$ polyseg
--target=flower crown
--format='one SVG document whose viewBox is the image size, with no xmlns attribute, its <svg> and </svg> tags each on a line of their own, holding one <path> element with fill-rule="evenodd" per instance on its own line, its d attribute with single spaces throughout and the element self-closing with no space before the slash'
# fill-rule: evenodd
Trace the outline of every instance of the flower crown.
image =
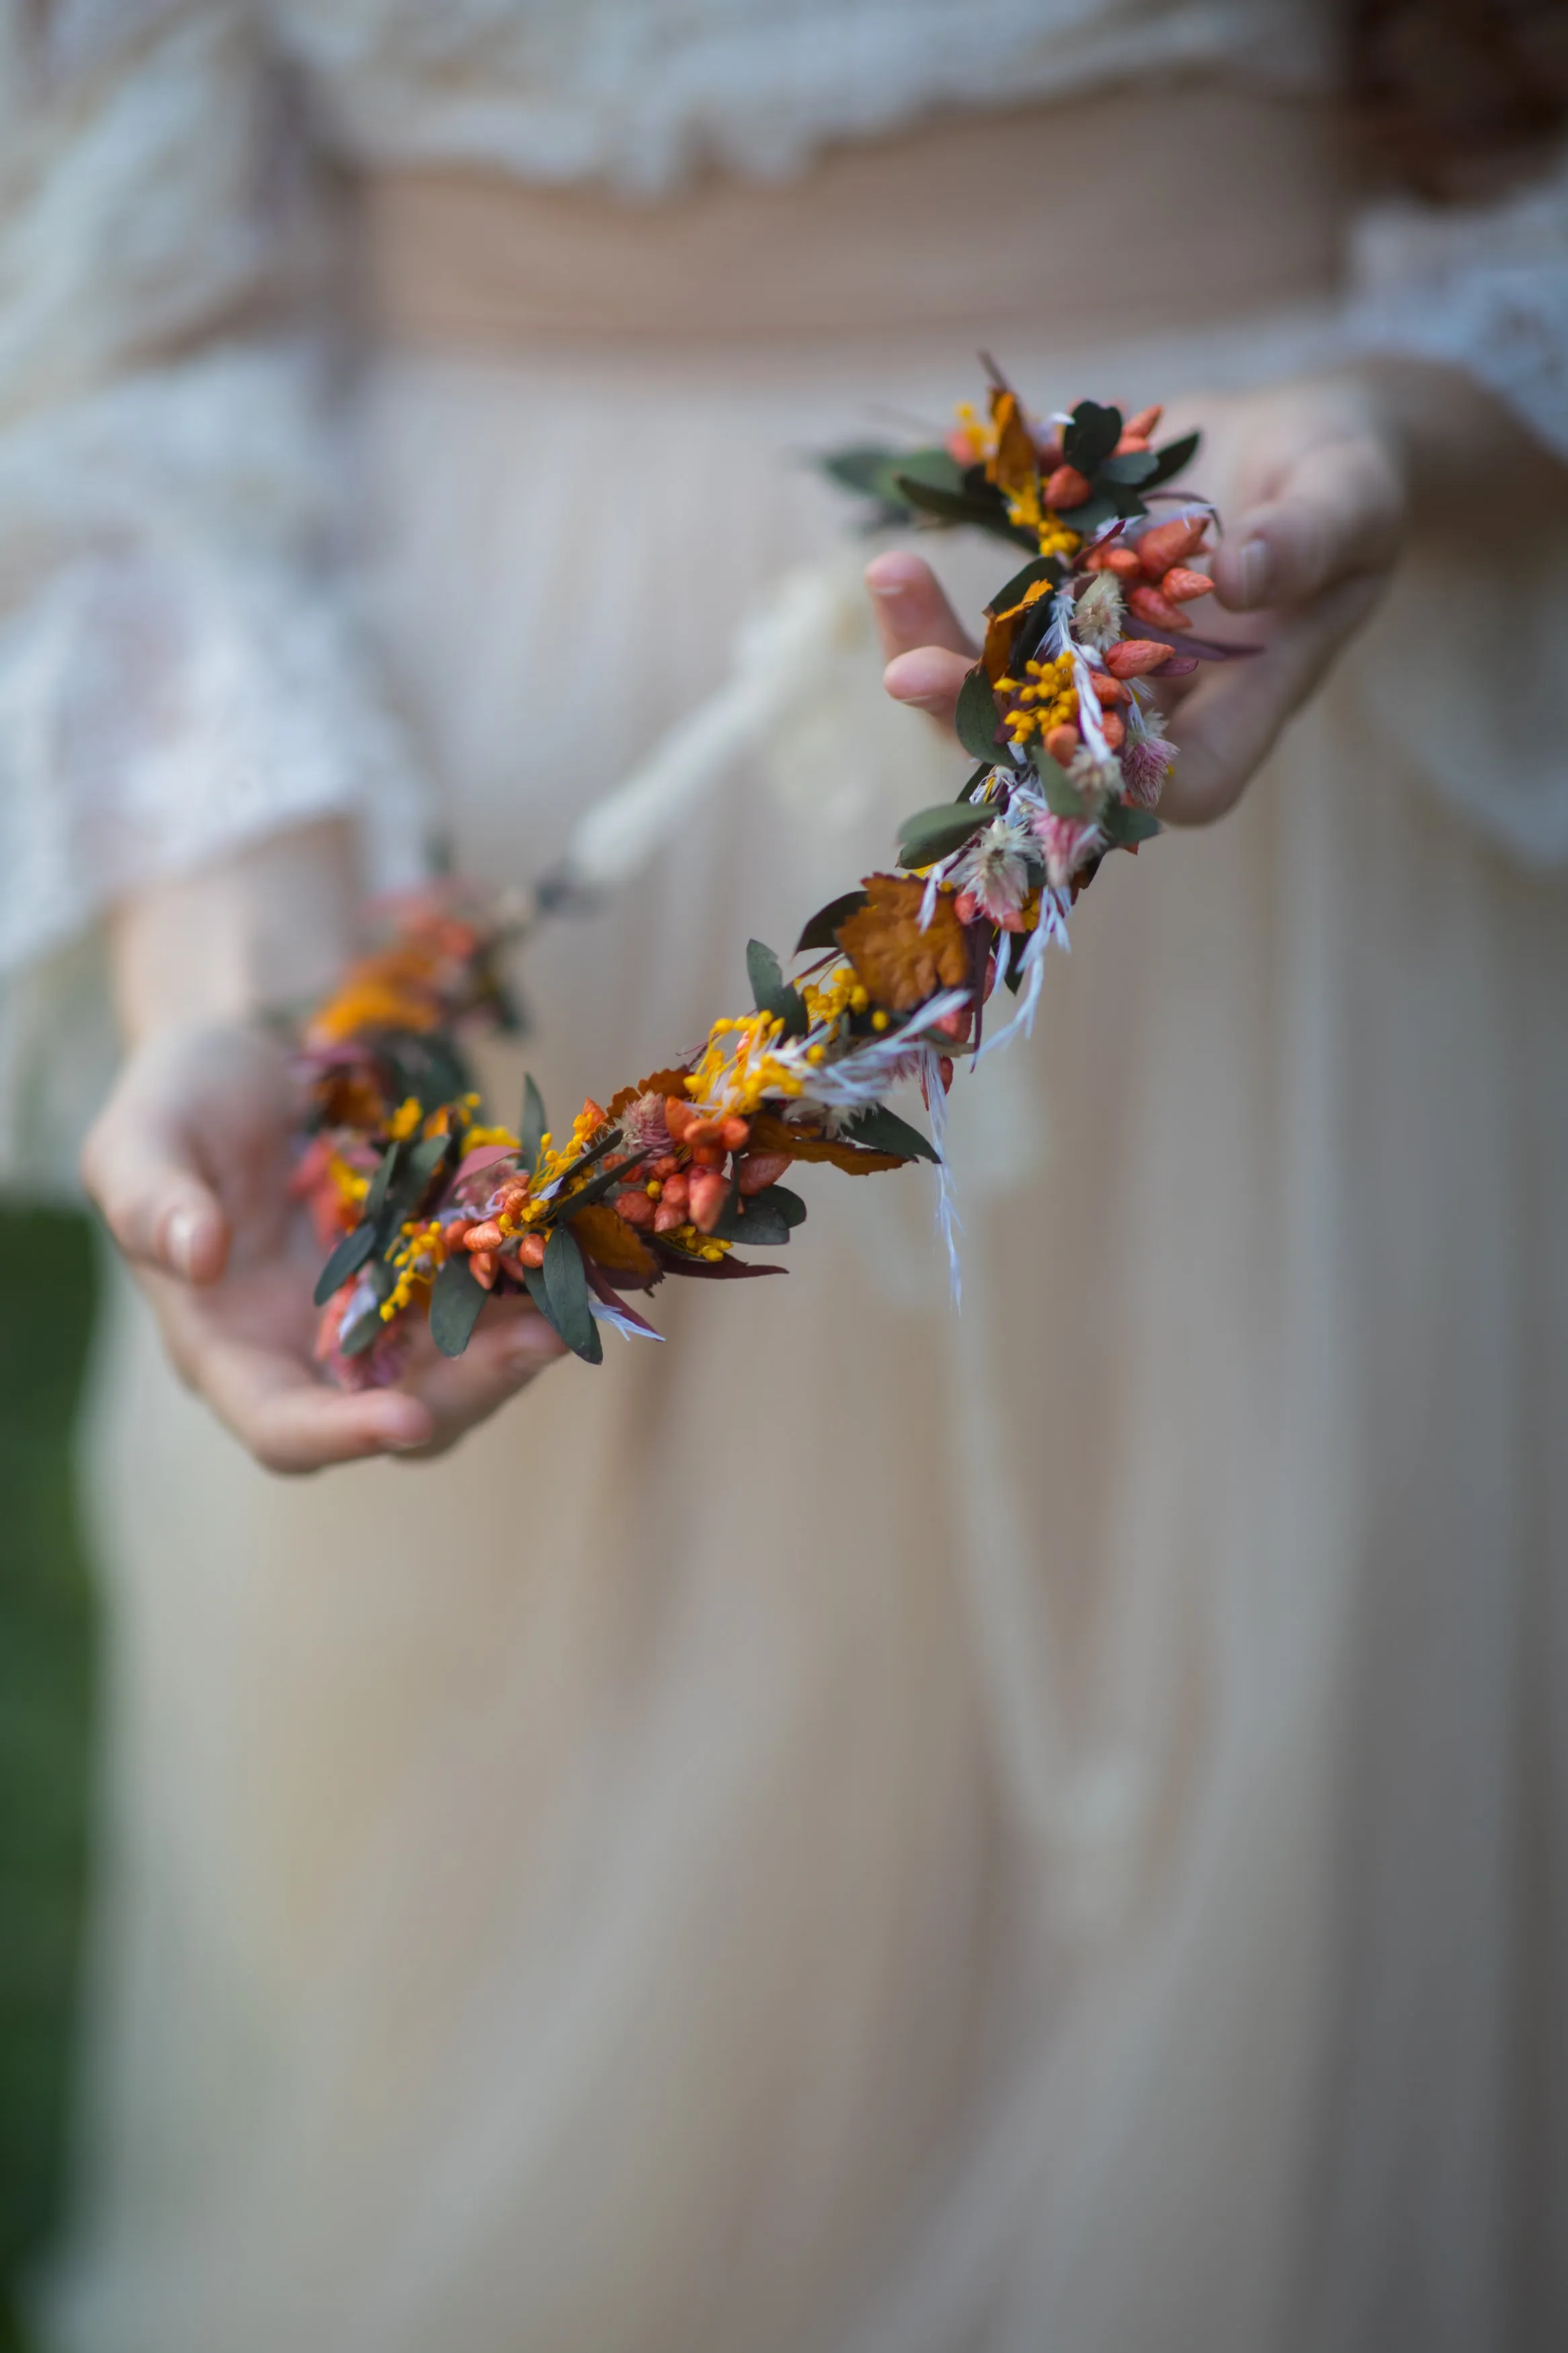
<svg viewBox="0 0 1568 2353">
<path fill-rule="evenodd" d="M 1165 487 L 1194 456 L 1196 434 L 1155 448 L 1158 407 L 1131 417 L 1091 402 L 1040 423 L 994 368 L 984 417 L 963 406 L 944 444 L 910 449 L 858 445 L 824 460 L 828 475 L 868 501 L 867 526 L 973 526 L 1027 553 L 987 607 L 984 649 L 958 697 L 957 733 L 977 765 L 955 800 L 917 811 L 900 828 L 896 871 L 873 873 L 810 918 L 795 946 L 793 978 L 772 950 L 752 940 L 746 956 L 753 1008 L 714 1021 L 700 1054 L 583 1106 L 566 1134 L 552 1130 L 531 1078 L 517 1131 L 484 1124 L 457 1035 L 468 1021 L 511 1018 L 499 961 L 517 922 L 462 884 L 438 884 L 384 906 L 384 934 L 308 1021 L 300 1048 L 309 1130 L 293 1181 L 330 1252 L 317 1284 L 319 1359 L 350 1387 L 395 1380 L 409 1313 L 426 1311 L 438 1349 L 461 1354 L 491 1293 L 523 1289 L 572 1351 L 598 1363 L 601 1324 L 658 1339 L 629 1301 L 672 1277 L 735 1281 L 784 1271 L 737 1253 L 786 1244 L 807 1206 L 782 1179 L 798 1162 L 871 1175 L 924 1158 L 937 1168 L 939 1218 L 957 1278 L 953 1197 L 942 1142 L 956 1055 L 984 1056 L 1033 1024 L 1050 944 L 1066 942 L 1068 908 L 1110 851 L 1136 849 L 1161 828 L 1153 812 L 1176 751 L 1163 734 L 1152 684 L 1244 650 L 1195 638 L 1186 607 L 1213 587 L 1199 569 L 1213 507 Z M 886 1103 L 891 1089 L 912 1081 L 930 1117 L 929 1136 Z M 998 984 L 1017 1001 L 1004 1025 L 985 1024 Z"/>
</svg>

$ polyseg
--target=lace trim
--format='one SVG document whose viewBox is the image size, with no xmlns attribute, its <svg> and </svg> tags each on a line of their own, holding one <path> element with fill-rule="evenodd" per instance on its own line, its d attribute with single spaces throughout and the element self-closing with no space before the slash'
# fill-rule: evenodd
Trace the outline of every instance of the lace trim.
<svg viewBox="0 0 1568 2353">
<path fill-rule="evenodd" d="M 1463 369 L 1497 394 L 1548 447 L 1568 458 L 1568 158 L 1545 182 L 1498 206 L 1444 215 L 1411 204 L 1380 207 L 1359 225 L 1352 257 L 1352 299 L 1349 320 L 1352 341 L 1360 350 L 1405 352 Z"/>
<path fill-rule="evenodd" d="M 1221 61 L 1269 86 L 1321 88 L 1330 79 L 1329 43 L 1318 14 L 1299 0 L 336 0 L 330 9 L 279 0 L 277 12 L 288 45 L 326 96 L 338 144 L 379 161 L 472 161 L 552 184 L 600 179 L 643 196 L 662 194 L 706 165 L 767 179 L 796 172 L 822 144 L 888 132 L 940 108 L 1003 106 Z"/>
</svg>

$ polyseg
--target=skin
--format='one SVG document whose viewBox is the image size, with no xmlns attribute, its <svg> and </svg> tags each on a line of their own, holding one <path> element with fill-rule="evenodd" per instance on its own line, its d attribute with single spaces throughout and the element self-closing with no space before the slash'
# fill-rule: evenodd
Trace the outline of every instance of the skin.
<svg viewBox="0 0 1568 2353">
<path fill-rule="evenodd" d="M 440 1453 L 518 1392 L 564 1349 L 527 1299 L 493 1299 L 462 1358 L 443 1359 L 419 1322 L 398 1387 L 348 1394 L 326 1383 L 311 1354 L 317 1318 L 310 1295 L 321 1254 L 287 1188 L 297 1104 L 285 1051 L 258 1014 L 313 997 L 343 958 L 355 892 L 350 841 L 342 828 L 317 825 L 280 838 L 200 875 L 143 892 L 118 912 L 110 939 L 128 1055 L 120 1077 L 83 1149 L 83 1178 L 153 1306 L 175 1369 L 265 1468 L 295 1474 L 382 1452 L 417 1457 Z"/>
<path fill-rule="evenodd" d="M 300 1473 L 371 1454 L 438 1454 L 524 1387 L 563 1349 L 527 1301 L 492 1300 L 464 1357 L 441 1360 L 421 1325 L 399 1388 L 347 1396 L 324 1383 L 310 1354 L 315 1320 L 309 1296 L 320 1254 L 284 1195 L 294 1105 L 283 1052 L 256 1018 L 268 1008 L 309 1001 L 342 960 L 354 893 L 349 841 L 340 828 L 315 827 L 284 837 L 193 879 L 149 890 L 119 911 L 112 940 L 128 1059 L 84 1151 L 84 1178 L 148 1296 L 176 1369 L 262 1464 Z M 1182 752 L 1160 813 L 1178 824 L 1208 824 L 1232 809 L 1285 725 L 1369 618 L 1415 522 L 1475 480 L 1526 514 L 1562 494 L 1563 475 L 1489 396 L 1447 370 L 1403 363 L 1193 407 L 1207 436 L 1201 480 L 1227 520 L 1200 626 L 1218 636 L 1227 615 L 1247 617 L 1235 633 L 1266 648 L 1256 660 L 1206 668 L 1168 690 L 1169 733 Z M 889 694 L 949 726 L 974 645 L 921 557 L 900 551 L 878 557 L 866 575 L 884 641 Z"/>
<path fill-rule="evenodd" d="M 1211 823 L 1232 809 L 1286 725 L 1369 619 L 1415 523 L 1436 513 L 1465 474 L 1487 482 L 1489 496 L 1529 512 L 1561 495 L 1562 472 L 1500 406 L 1461 375 L 1416 363 L 1392 363 L 1236 400 L 1209 400 L 1165 421 L 1170 437 L 1201 422 L 1205 444 L 1192 478 L 1217 503 L 1226 526 L 1210 566 L 1215 595 L 1194 609 L 1198 632 L 1263 646 L 1260 658 L 1209 666 L 1161 690 L 1168 736 L 1181 751 L 1159 807 L 1162 818 L 1182 826 Z M 977 649 L 922 558 L 903 551 L 879 557 L 867 571 L 882 638 L 888 693 L 951 727 L 959 688 Z M 1227 628 L 1223 615 L 1247 616 L 1245 627 Z"/>
</svg>

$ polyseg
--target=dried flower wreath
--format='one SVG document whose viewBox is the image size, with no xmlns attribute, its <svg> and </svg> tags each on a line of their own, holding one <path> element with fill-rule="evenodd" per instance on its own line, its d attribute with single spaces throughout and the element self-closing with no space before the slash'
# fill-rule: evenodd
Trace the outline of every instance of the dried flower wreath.
<svg viewBox="0 0 1568 2353">
<path fill-rule="evenodd" d="M 760 942 L 746 950 L 753 1010 L 715 1021 L 700 1052 L 583 1109 L 559 1139 L 530 1078 L 519 1132 L 484 1124 L 455 1033 L 470 1018 L 508 1018 L 498 951 L 522 926 L 460 885 L 439 885 L 391 904 L 385 941 L 353 965 L 306 1027 L 300 1052 L 310 1132 L 294 1179 L 330 1253 L 318 1282 L 319 1357 L 341 1382 L 361 1387 L 396 1378 L 406 1312 L 424 1303 L 437 1348 L 460 1355 L 492 1289 L 523 1288 L 572 1351 L 600 1361 L 599 1323 L 659 1338 L 626 1299 L 672 1276 L 732 1280 L 784 1271 L 734 1253 L 786 1243 L 806 1206 L 781 1179 L 795 1163 L 824 1161 L 857 1176 L 931 1160 L 956 1284 L 953 1198 L 942 1144 L 955 1053 L 984 1054 L 1033 1024 L 1049 944 L 1065 942 L 1068 908 L 1111 849 L 1134 850 L 1160 828 L 1153 812 L 1175 751 L 1162 735 L 1151 685 L 1243 650 L 1199 640 L 1184 608 L 1213 586 L 1196 568 L 1215 512 L 1207 502 L 1164 488 L 1193 459 L 1197 435 L 1153 448 L 1159 408 L 1130 417 L 1091 402 L 1038 423 L 993 367 L 985 417 L 964 406 L 944 447 L 845 448 L 824 460 L 837 483 L 870 501 L 867 525 L 972 525 L 1027 551 L 1027 560 L 991 599 L 983 653 L 959 696 L 957 733 L 978 765 L 955 801 L 920 810 L 900 828 L 896 871 L 874 873 L 809 919 L 794 954 L 811 960 L 794 980 Z M 917 1082 L 931 1119 L 930 1139 L 884 1101 L 898 1081 Z M 998 982 L 1018 999 L 1006 1024 L 982 1039 L 985 1006 Z"/>
</svg>

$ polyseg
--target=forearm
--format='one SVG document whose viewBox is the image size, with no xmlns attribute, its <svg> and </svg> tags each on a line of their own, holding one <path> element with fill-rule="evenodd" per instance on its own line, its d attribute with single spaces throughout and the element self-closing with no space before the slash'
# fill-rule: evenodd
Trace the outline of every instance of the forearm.
<svg viewBox="0 0 1568 2353">
<path fill-rule="evenodd" d="M 340 966 L 349 942 L 355 898 L 355 864 L 352 829 L 343 820 L 327 820 L 270 837 L 194 874 L 154 884 L 121 902 L 110 921 L 110 955 L 117 1012 L 124 1042 L 132 1048 L 171 1029 L 239 1018 L 299 1004 L 318 994 Z"/>
</svg>

